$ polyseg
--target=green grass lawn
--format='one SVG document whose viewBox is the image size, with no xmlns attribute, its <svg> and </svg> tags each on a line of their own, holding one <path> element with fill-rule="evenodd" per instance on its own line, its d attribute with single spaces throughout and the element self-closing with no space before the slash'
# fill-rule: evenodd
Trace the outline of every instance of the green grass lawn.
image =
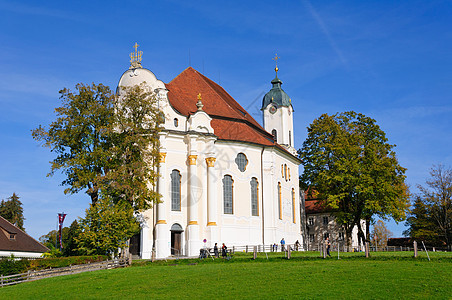
<svg viewBox="0 0 452 300">
<path fill-rule="evenodd" d="M 420 253 L 420 257 L 416 259 L 412 258 L 412 253 L 404 252 L 396 253 L 392 252 L 372 253 L 372 258 L 366 260 L 361 253 L 341 253 L 341 260 L 334 257 L 326 259 L 319 258 L 319 253 L 312 252 L 294 253 L 291 260 L 284 259 L 280 253 L 270 253 L 268 261 L 265 255 L 260 254 L 256 261 L 251 260 L 252 254 L 238 253 L 229 261 L 219 259 L 194 260 L 162 261 L 155 263 L 140 261 L 135 262 L 133 267 L 121 269 L 97 271 L 40 280 L 0 289 L 0 299 L 44 299 L 133 298 L 151 299 L 192 298 L 224 298 L 228 299 L 257 298 L 273 299 L 300 298 L 316 299 L 320 298 L 339 299 L 412 299 L 417 298 L 452 299 L 452 253 L 430 253 L 431 261 L 427 260 L 425 253 Z"/>
</svg>

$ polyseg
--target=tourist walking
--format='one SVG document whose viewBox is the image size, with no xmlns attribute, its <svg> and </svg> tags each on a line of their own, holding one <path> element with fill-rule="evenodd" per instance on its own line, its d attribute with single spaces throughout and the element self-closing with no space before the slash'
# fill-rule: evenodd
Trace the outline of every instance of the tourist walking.
<svg viewBox="0 0 452 300">
<path fill-rule="evenodd" d="M 280 240 L 281 248 L 281 252 L 285 251 L 285 241 L 283 237 L 281 241 Z"/>
<path fill-rule="evenodd" d="M 219 257 L 219 253 L 217 243 L 215 243 L 214 248 L 214 255 L 217 259 Z"/>
<path fill-rule="evenodd" d="M 222 252 L 222 257 L 225 258 L 226 258 L 227 254 L 227 248 L 225 244 L 223 242 L 221 250 Z"/>
</svg>

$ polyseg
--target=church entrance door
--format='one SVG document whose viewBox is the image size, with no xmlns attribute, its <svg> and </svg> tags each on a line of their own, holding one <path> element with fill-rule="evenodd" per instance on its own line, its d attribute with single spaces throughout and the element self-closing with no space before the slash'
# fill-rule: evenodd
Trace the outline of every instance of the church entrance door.
<svg viewBox="0 0 452 300">
<path fill-rule="evenodd" d="M 177 223 L 172 225 L 171 230 L 171 255 L 181 255 L 182 243 L 182 234 L 183 230 L 181 226 Z"/>
</svg>

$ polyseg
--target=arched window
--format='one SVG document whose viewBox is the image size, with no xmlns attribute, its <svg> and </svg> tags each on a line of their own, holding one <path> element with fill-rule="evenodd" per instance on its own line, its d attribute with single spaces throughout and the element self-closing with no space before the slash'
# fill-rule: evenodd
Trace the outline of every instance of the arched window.
<svg viewBox="0 0 452 300">
<path fill-rule="evenodd" d="M 171 174 L 171 210 L 174 211 L 181 211 L 181 176 L 179 171 L 177 170 L 173 170 Z"/>
<path fill-rule="evenodd" d="M 282 219 L 282 193 L 281 184 L 282 183 L 278 182 L 278 205 L 279 219 L 283 220 Z"/>
<path fill-rule="evenodd" d="M 292 190 L 292 209 L 293 219 L 293 223 L 296 223 L 296 206 L 295 195 L 295 191 L 293 187 Z"/>
<path fill-rule="evenodd" d="M 292 140 L 291 136 L 291 132 L 289 129 L 289 146 L 292 146 L 291 140 Z"/>
<path fill-rule="evenodd" d="M 224 210 L 224 214 L 233 214 L 233 181 L 231 176 L 229 175 L 225 175 L 223 179 L 223 190 Z"/>
<path fill-rule="evenodd" d="M 258 187 L 258 183 L 257 178 L 253 177 L 251 180 L 250 184 L 251 188 L 251 208 L 252 216 L 257 216 L 259 215 L 258 210 L 258 192 L 259 188 Z"/>
<path fill-rule="evenodd" d="M 244 172 L 248 163 L 248 161 L 245 154 L 243 153 L 238 153 L 237 157 L 236 157 L 235 161 L 237 165 L 239 170 L 242 172 Z"/>
<path fill-rule="evenodd" d="M 284 164 L 284 177 L 286 181 L 288 180 L 287 171 L 287 164 Z"/>
<path fill-rule="evenodd" d="M 277 141 L 277 133 L 276 129 L 273 129 L 272 131 L 273 139 L 276 143 Z"/>
<path fill-rule="evenodd" d="M 176 118 L 174 118 L 174 126 L 177 127 L 178 127 L 178 119 Z"/>
</svg>

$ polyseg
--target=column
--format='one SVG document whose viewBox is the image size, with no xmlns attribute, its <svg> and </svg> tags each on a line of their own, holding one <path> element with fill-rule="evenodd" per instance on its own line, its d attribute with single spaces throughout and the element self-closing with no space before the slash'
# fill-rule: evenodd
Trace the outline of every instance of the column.
<svg viewBox="0 0 452 300">
<path fill-rule="evenodd" d="M 189 166 L 189 180 L 188 207 L 189 205 L 188 214 L 188 252 L 188 256 L 199 256 L 199 250 L 201 247 L 201 242 L 199 239 L 198 209 L 198 201 L 197 197 L 198 193 L 197 186 L 197 155 L 192 154 L 188 156 Z"/>
<path fill-rule="evenodd" d="M 216 180 L 214 164 L 217 158 L 211 157 L 206 158 L 207 168 L 207 195 L 208 217 L 207 230 L 209 235 L 208 242 L 210 247 L 214 246 L 215 242 L 218 242 L 218 230 L 216 220 L 217 222 L 217 209 L 216 184 Z"/>
<path fill-rule="evenodd" d="M 155 234 L 156 234 L 155 244 L 156 256 L 158 258 L 165 258 L 170 256 L 169 241 L 169 232 L 168 225 L 166 221 L 166 205 L 169 205 L 169 196 L 166 190 L 166 178 L 167 174 L 166 165 L 166 153 L 160 152 L 160 159 L 159 170 L 160 176 L 158 180 L 158 191 L 161 195 L 161 202 L 157 204 L 157 218 Z"/>
</svg>

